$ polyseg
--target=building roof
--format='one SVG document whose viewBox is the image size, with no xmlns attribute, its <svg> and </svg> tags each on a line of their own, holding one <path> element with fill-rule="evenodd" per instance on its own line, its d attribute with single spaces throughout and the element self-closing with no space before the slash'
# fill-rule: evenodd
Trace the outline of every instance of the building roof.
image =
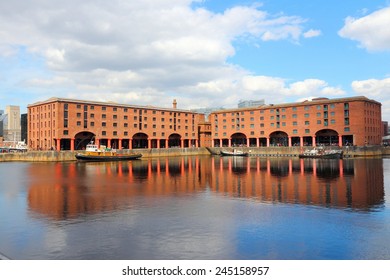
<svg viewBox="0 0 390 280">
<path fill-rule="evenodd" d="M 46 104 L 56 102 L 85 104 L 92 105 L 120 107 L 139 109 L 143 109 L 164 111 L 168 111 L 185 113 L 198 114 L 202 114 L 189 110 L 179 109 L 175 108 L 171 108 L 157 107 L 149 105 L 148 106 L 136 105 L 125 104 L 117 103 L 113 101 L 98 101 L 84 100 L 65 98 L 52 97 L 47 100 L 43 101 L 36 102 L 28 105 L 27 107 L 32 107 Z"/>
<path fill-rule="evenodd" d="M 320 98 L 314 98 L 311 100 L 307 100 L 299 102 L 290 103 L 272 104 L 267 104 L 255 107 L 237 108 L 225 109 L 212 112 L 215 113 L 231 112 L 255 110 L 264 109 L 278 108 L 295 107 L 313 105 L 315 105 L 337 103 L 356 101 L 364 101 L 376 103 L 376 104 L 381 105 L 381 103 L 377 101 L 368 98 L 364 96 L 357 96 L 353 97 L 350 97 L 330 99 L 322 97 Z"/>
</svg>

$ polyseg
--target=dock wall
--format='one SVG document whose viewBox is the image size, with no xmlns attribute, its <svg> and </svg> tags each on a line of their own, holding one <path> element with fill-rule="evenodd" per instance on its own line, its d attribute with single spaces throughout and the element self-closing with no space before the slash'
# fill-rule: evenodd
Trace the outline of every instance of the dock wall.
<svg viewBox="0 0 390 280">
<path fill-rule="evenodd" d="M 25 153 L 4 153 L 0 154 L 0 162 L 14 161 L 37 162 L 48 162 L 71 161 L 75 161 L 75 154 L 81 151 L 30 151 Z M 204 155 L 219 154 L 222 149 L 231 150 L 232 148 L 171 148 L 167 149 L 138 149 L 131 151 L 135 153 L 140 153 L 144 156 L 141 158 L 166 157 L 185 156 Z M 302 147 L 241 147 L 240 150 L 248 152 L 250 156 L 267 157 L 297 157 L 302 151 Z M 390 147 L 372 146 L 366 147 L 343 147 L 344 155 L 346 157 L 363 157 L 386 156 L 390 156 Z M 123 153 L 127 151 L 119 151 Z"/>
<path fill-rule="evenodd" d="M 76 161 L 75 155 L 80 151 L 30 151 L 23 153 L 4 153 L 0 154 L 0 162 L 13 161 L 38 162 L 47 162 L 70 161 Z M 183 156 L 202 155 L 208 155 L 210 154 L 207 149 L 203 148 L 172 148 L 168 149 L 140 149 L 132 150 L 133 153 L 140 153 L 143 155 L 142 158 L 163 157 Z M 127 152 L 126 150 L 122 150 L 118 153 L 123 153 Z"/>
</svg>

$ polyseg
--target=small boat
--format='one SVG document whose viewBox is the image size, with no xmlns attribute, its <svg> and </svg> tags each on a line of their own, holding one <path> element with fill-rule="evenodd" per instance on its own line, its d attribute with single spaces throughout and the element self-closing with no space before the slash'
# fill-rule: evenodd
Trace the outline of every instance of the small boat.
<svg viewBox="0 0 390 280">
<path fill-rule="evenodd" d="M 125 154 L 117 153 L 117 151 L 103 146 L 98 147 L 98 146 L 92 143 L 91 143 L 86 146 L 86 148 L 85 152 L 81 153 L 77 153 L 75 156 L 77 160 L 84 161 L 117 161 L 132 160 L 137 159 L 142 157 L 142 154 Z"/>
<path fill-rule="evenodd" d="M 241 151 L 239 150 L 233 149 L 233 151 L 231 151 L 221 150 L 220 155 L 223 156 L 246 156 L 250 155 L 246 152 Z"/>
<path fill-rule="evenodd" d="M 326 150 L 322 147 L 314 147 L 313 149 L 307 150 L 303 152 L 298 156 L 301 158 L 314 158 L 333 159 L 341 159 L 343 156 L 343 151 L 341 150 L 336 150 L 334 149 L 330 150 Z"/>
<path fill-rule="evenodd" d="M 28 148 L 25 142 L 24 141 L 20 141 L 15 144 L 14 143 L 10 145 L 4 147 L 0 147 L 0 152 L 3 153 L 12 153 L 23 152 L 27 152 L 28 150 Z"/>
</svg>

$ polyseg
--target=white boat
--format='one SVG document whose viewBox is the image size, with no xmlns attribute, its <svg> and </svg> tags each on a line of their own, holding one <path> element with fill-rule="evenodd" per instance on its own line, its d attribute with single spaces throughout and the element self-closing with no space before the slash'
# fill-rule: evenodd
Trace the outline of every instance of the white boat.
<svg viewBox="0 0 390 280">
<path fill-rule="evenodd" d="M 27 152 L 28 150 L 28 148 L 25 142 L 23 141 L 19 141 L 15 144 L 14 142 L 13 144 L 1 147 L 0 148 L 0 152 L 4 152 L 2 153 L 9 152 L 13 152 L 11 153 L 20 152 Z"/>
<path fill-rule="evenodd" d="M 315 158 L 334 159 L 339 159 L 343 157 L 343 151 L 341 150 L 331 149 L 333 150 L 326 150 L 322 147 L 315 147 L 312 149 L 306 150 L 299 155 L 300 158 Z"/>
<path fill-rule="evenodd" d="M 234 149 L 231 151 L 221 150 L 221 156 L 247 156 L 250 155 L 246 152 L 245 152 L 238 150 Z"/>
</svg>

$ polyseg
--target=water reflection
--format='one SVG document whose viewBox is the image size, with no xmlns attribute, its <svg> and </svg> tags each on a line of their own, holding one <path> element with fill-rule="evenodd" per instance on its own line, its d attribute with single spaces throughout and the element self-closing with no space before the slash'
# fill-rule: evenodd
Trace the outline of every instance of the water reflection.
<svg viewBox="0 0 390 280">
<path fill-rule="evenodd" d="M 195 195 L 209 191 L 215 194 L 244 199 L 249 199 L 261 202 L 307 204 L 328 207 L 348 208 L 358 210 L 371 210 L 383 204 L 384 194 L 383 164 L 382 159 L 373 159 L 369 161 L 362 159 L 328 160 L 293 159 L 233 158 L 225 157 L 188 157 L 184 158 L 156 159 L 114 163 L 58 163 L 51 165 L 31 165 L 28 170 L 31 184 L 28 193 L 28 201 L 30 209 L 57 219 L 66 219 L 89 213 L 95 213 L 133 207 L 133 199 L 143 197 Z"/>
</svg>

